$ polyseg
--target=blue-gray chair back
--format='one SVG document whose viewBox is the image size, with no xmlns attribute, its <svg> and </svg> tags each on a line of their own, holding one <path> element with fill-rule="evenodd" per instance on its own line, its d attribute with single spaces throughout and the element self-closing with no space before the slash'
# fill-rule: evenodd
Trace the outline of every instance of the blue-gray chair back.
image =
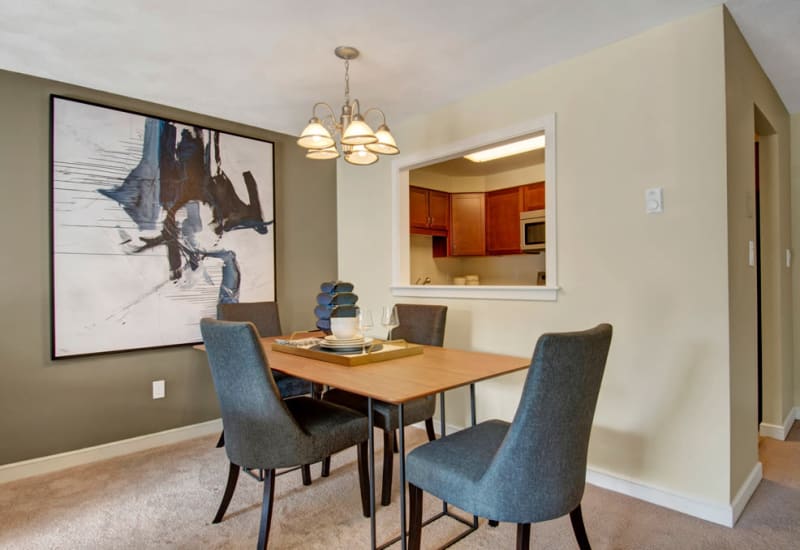
<svg viewBox="0 0 800 550">
<path fill-rule="evenodd" d="M 272 301 L 262 301 L 259 302 L 220 303 L 217 307 L 217 318 L 221 320 L 236 321 L 251 321 L 256 327 L 260 336 L 265 337 L 282 335 L 279 313 L 276 302 Z"/>
<path fill-rule="evenodd" d="M 391 337 L 395 339 L 403 339 L 409 342 L 426 345 L 431 345 L 441 347 L 443 344 L 446 324 L 447 306 L 437 305 L 407 304 L 396 304 L 399 324 L 392 332 Z"/>
<path fill-rule="evenodd" d="M 481 486 L 498 488 L 509 485 L 527 490 L 492 491 L 483 494 L 484 499 L 497 499 L 491 507 L 498 511 L 497 518 L 521 515 L 531 522 L 558 517 L 573 510 L 580 502 L 584 490 L 589 437 L 612 334 L 612 325 L 602 324 L 592 329 L 580 332 L 543 334 L 537 342 L 516 414 L 496 455 L 483 477 Z"/>
<path fill-rule="evenodd" d="M 220 406 L 225 434 L 225 449 L 231 462 L 240 466 L 258 468 L 294 466 L 296 462 L 295 444 L 306 441 L 309 436 L 302 431 L 282 399 L 261 345 L 255 326 L 249 322 L 232 322 L 202 319 L 200 325 Z M 264 442 L 281 442 L 270 446 Z"/>
</svg>

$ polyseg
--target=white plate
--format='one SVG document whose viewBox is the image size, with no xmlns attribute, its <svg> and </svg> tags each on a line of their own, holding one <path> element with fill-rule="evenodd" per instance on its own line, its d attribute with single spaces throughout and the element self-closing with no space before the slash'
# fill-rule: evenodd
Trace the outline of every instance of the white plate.
<svg viewBox="0 0 800 550">
<path fill-rule="evenodd" d="M 354 342 L 348 341 L 343 342 L 341 341 L 323 341 L 320 345 L 321 347 L 331 349 L 353 349 L 358 348 L 369 345 L 373 342 L 373 338 L 367 337 Z"/>
<path fill-rule="evenodd" d="M 333 335 L 328 335 L 324 337 L 325 343 L 342 344 L 361 344 L 364 340 L 364 336 L 360 335 L 356 337 L 348 338 L 338 338 Z"/>
</svg>

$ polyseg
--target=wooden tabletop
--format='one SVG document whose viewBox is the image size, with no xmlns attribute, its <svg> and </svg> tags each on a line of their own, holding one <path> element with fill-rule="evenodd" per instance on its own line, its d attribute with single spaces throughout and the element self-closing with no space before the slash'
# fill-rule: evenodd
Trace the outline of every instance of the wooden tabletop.
<svg viewBox="0 0 800 550">
<path fill-rule="evenodd" d="M 283 373 L 395 404 L 403 403 L 414 399 L 527 368 L 531 359 L 489 353 L 425 346 L 423 354 L 356 366 L 345 366 L 272 350 L 271 345 L 275 338 L 261 338 L 262 345 L 272 368 Z M 204 346 L 194 346 L 202 350 Z"/>
</svg>

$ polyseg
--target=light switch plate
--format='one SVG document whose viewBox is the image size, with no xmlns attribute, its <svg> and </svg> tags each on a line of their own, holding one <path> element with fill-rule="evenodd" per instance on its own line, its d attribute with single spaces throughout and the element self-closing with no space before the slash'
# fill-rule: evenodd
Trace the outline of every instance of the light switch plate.
<svg viewBox="0 0 800 550">
<path fill-rule="evenodd" d="M 152 399 L 158 399 L 165 398 L 165 380 L 157 380 L 152 382 Z"/>
<path fill-rule="evenodd" d="M 749 242 L 748 240 L 748 265 L 752 267 L 755 266 L 755 245 L 754 241 L 750 240 Z"/>
<path fill-rule="evenodd" d="M 663 212 L 663 188 L 660 187 L 656 188 L 650 188 L 645 191 L 645 199 L 646 213 L 659 213 Z"/>
</svg>

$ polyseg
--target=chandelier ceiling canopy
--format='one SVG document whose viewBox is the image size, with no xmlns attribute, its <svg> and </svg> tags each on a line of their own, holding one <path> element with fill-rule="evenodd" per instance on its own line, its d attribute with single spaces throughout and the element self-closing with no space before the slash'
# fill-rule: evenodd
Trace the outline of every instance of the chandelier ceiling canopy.
<svg viewBox="0 0 800 550">
<path fill-rule="evenodd" d="M 346 162 L 357 165 L 368 165 L 377 162 L 380 155 L 394 155 L 400 152 L 386 122 L 384 112 L 377 108 L 368 108 L 362 116 L 358 99 L 350 100 L 349 79 L 349 61 L 358 57 L 359 52 L 356 48 L 348 46 L 340 46 L 335 49 L 335 55 L 345 61 L 345 98 L 338 121 L 331 106 L 323 102 L 316 103 L 312 110 L 312 117 L 297 141 L 298 145 L 307 149 L 306 158 L 319 160 L 334 159 L 343 155 Z M 374 132 L 364 119 L 371 113 L 380 114 L 380 124 Z M 317 113 L 319 107 L 327 110 L 320 119 Z"/>
</svg>

